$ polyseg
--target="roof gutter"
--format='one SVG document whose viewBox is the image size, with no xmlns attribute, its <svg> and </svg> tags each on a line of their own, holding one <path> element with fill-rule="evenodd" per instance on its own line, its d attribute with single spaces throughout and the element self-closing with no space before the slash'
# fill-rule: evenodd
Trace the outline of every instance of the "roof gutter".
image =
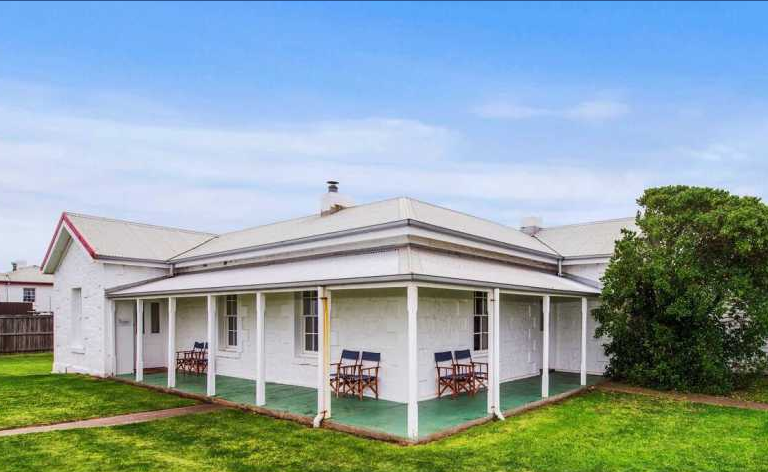
<svg viewBox="0 0 768 472">
<path fill-rule="evenodd" d="M 592 296 L 599 294 L 599 290 L 595 288 L 591 290 L 565 290 L 476 280 L 455 278 L 414 273 L 393 275 L 332 279 L 321 279 L 280 283 L 272 283 L 185 289 L 173 290 L 139 292 L 122 294 L 116 292 L 166 278 L 167 276 L 122 286 L 114 287 L 106 290 L 106 297 L 112 299 L 127 299 L 160 297 L 176 295 L 199 296 L 206 294 L 267 290 L 296 289 L 315 287 L 319 285 L 355 285 L 388 282 L 420 282 L 483 288 L 491 286 L 504 290 L 536 294 L 546 293 L 551 295 Z"/>
</svg>

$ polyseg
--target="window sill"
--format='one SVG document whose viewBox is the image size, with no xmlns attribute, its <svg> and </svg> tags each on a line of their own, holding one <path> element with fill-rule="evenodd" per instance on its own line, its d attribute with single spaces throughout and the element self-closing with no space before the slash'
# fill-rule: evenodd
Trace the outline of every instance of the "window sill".
<svg viewBox="0 0 768 472">
<path fill-rule="evenodd" d="M 241 356 L 241 351 L 236 348 L 226 348 L 228 349 L 218 350 L 216 356 L 219 357 L 226 358 L 239 359 Z"/>
<path fill-rule="evenodd" d="M 85 354 L 85 348 L 82 346 L 71 346 L 70 349 L 71 352 L 77 354 Z"/>
<path fill-rule="evenodd" d="M 294 355 L 294 365 L 311 365 L 316 366 L 318 357 L 316 353 L 299 353 Z"/>
</svg>

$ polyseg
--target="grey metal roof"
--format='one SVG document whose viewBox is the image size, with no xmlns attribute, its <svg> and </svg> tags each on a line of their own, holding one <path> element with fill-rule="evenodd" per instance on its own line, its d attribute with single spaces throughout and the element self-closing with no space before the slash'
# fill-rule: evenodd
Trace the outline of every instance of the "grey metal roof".
<svg viewBox="0 0 768 472">
<path fill-rule="evenodd" d="M 564 257 L 608 256 L 614 253 L 615 241 L 621 238 L 621 229 L 638 230 L 634 217 L 561 226 L 541 229 L 534 237 L 541 241 Z"/>
<path fill-rule="evenodd" d="M 222 253 L 274 243 L 351 230 L 407 220 L 413 220 L 453 231 L 461 232 L 515 246 L 552 255 L 557 255 L 552 249 L 516 229 L 484 219 L 410 198 L 402 197 L 350 207 L 330 215 L 322 216 L 318 214 L 237 231 L 220 235 L 197 247 L 175 257 L 175 261 Z"/>
<path fill-rule="evenodd" d="M 16 270 L 0 274 L 0 284 L 4 281 L 20 283 L 24 282 L 31 283 L 54 283 L 54 276 L 42 273 L 40 267 L 35 265 L 31 266 L 20 267 Z"/>
<path fill-rule="evenodd" d="M 216 270 L 182 274 L 109 290 L 111 297 L 156 296 L 183 294 L 315 286 L 319 284 L 327 285 L 418 280 L 439 283 L 450 283 L 488 287 L 495 286 L 528 291 L 593 295 L 600 293 L 594 287 L 557 275 L 522 267 L 473 259 L 428 253 L 420 254 L 418 272 L 405 272 L 399 269 L 399 260 L 397 250 L 388 252 L 353 255 L 342 257 L 243 267 L 234 267 L 223 270 Z"/>
<path fill-rule="evenodd" d="M 151 225 L 67 212 L 67 217 L 85 239 L 97 256 L 130 259 L 165 261 L 180 253 L 188 250 L 212 238 L 213 234 L 174 228 Z"/>
</svg>

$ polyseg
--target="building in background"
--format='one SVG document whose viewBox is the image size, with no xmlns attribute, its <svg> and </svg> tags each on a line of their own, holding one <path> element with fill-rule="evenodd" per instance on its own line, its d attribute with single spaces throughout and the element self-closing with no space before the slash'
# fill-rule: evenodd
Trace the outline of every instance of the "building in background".
<svg viewBox="0 0 768 472">
<path fill-rule="evenodd" d="M 23 261 L 14 261 L 10 272 L 0 273 L 0 302 L 23 302 L 32 303 L 34 310 L 42 312 L 51 312 L 51 297 L 53 289 L 54 276 L 42 273 L 40 267 L 35 265 L 28 265 Z"/>
</svg>

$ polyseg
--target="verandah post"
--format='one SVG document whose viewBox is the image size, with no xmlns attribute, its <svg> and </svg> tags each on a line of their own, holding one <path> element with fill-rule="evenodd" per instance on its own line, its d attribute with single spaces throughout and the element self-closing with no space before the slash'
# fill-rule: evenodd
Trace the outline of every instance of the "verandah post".
<svg viewBox="0 0 768 472">
<path fill-rule="evenodd" d="M 175 388 L 176 384 L 176 359 L 175 355 L 176 347 L 176 297 L 168 297 L 168 337 L 167 360 L 167 388 Z"/>
<path fill-rule="evenodd" d="M 317 415 L 313 424 L 315 427 L 319 427 L 322 420 L 326 419 L 331 417 L 331 399 L 329 382 L 330 378 L 330 316 L 328 306 L 328 300 L 326 288 L 319 286 L 317 291 L 318 336 L 317 357 L 318 366 L 317 373 Z"/>
<path fill-rule="evenodd" d="M 207 382 L 207 396 L 216 396 L 216 367 L 215 362 L 217 347 L 217 314 L 216 297 L 212 295 L 207 295 L 207 335 L 208 349 Z"/>
<path fill-rule="evenodd" d="M 500 289 L 496 288 L 491 290 L 492 296 L 492 309 L 490 313 L 491 317 L 489 324 L 490 335 L 489 346 L 489 365 L 488 374 L 489 378 L 488 397 L 488 414 L 494 414 L 500 419 L 504 419 L 501 411 L 500 400 L 500 308 L 501 298 Z"/>
<path fill-rule="evenodd" d="M 542 377 L 541 394 L 542 398 L 549 398 L 549 343 L 550 295 L 543 295 L 543 307 L 542 305 L 543 316 L 542 357 Z"/>
<path fill-rule="evenodd" d="M 418 340 L 417 333 L 418 295 L 418 287 L 414 284 L 407 285 L 407 312 L 408 316 L 407 329 L 408 351 L 408 393 L 407 416 L 407 429 L 408 437 L 414 440 L 418 439 Z"/>
<path fill-rule="evenodd" d="M 265 396 L 266 360 L 265 335 L 265 298 L 263 292 L 256 292 L 255 296 L 256 322 L 256 406 L 264 406 L 266 402 Z"/>
<path fill-rule="evenodd" d="M 588 301 L 586 297 L 581 297 L 581 347 L 580 378 L 580 384 L 584 387 L 587 383 L 586 356 L 587 344 L 587 327 L 588 305 Z"/>
<path fill-rule="evenodd" d="M 144 327 L 143 304 L 143 299 L 136 299 L 136 335 L 135 337 L 136 341 L 135 354 L 136 358 L 135 363 L 135 378 L 136 382 L 143 382 L 143 372 L 144 368 L 143 353 L 143 337 Z"/>
</svg>

